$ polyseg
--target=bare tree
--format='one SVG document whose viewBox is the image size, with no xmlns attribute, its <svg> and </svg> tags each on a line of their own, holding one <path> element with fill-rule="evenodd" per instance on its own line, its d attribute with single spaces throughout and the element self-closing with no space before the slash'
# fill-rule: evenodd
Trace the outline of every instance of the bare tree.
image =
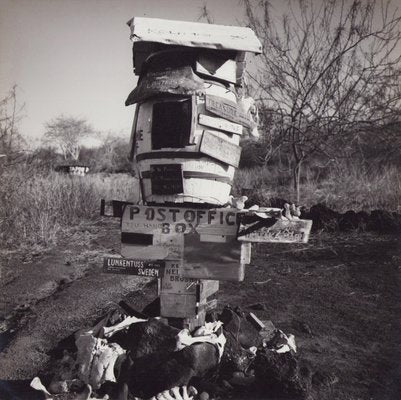
<svg viewBox="0 0 401 400">
<path fill-rule="evenodd" d="M 7 158 L 7 164 L 12 163 L 18 158 L 21 153 L 21 149 L 24 141 L 18 130 L 18 124 L 22 118 L 24 105 L 19 105 L 17 101 L 17 87 L 15 84 L 6 96 L 0 100 L 0 158 Z"/>
<path fill-rule="evenodd" d="M 94 133 L 94 130 L 90 124 L 84 119 L 72 117 L 68 117 L 61 115 L 45 124 L 46 130 L 44 136 L 45 142 L 51 143 L 57 145 L 61 150 L 65 160 L 71 159 L 76 161 L 79 157 L 80 150 L 82 145 L 82 139 L 87 137 Z"/>
<path fill-rule="evenodd" d="M 263 54 L 259 57 L 258 72 L 250 77 L 257 92 L 257 97 L 268 110 L 276 114 L 276 129 L 279 133 L 281 143 L 291 150 L 293 161 L 293 181 L 299 202 L 301 169 L 304 162 L 313 155 L 325 156 L 329 159 L 342 156 L 365 128 L 387 124 L 400 116 L 401 38 L 401 15 L 391 4 L 372 0 L 324 0 L 317 2 L 310 0 L 289 0 L 287 13 L 278 18 L 273 17 L 273 8 L 268 1 L 255 2 L 250 0 L 243 0 L 248 24 L 256 33 L 263 45 Z"/>
</svg>

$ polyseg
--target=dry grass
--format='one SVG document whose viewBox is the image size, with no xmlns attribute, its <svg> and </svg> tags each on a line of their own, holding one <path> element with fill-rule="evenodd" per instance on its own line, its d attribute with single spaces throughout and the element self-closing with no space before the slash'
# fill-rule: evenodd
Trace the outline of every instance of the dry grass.
<svg viewBox="0 0 401 400">
<path fill-rule="evenodd" d="M 84 177 L 73 177 L 52 172 L 47 174 L 40 174 L 26 168 L 4 171 L 0 176 L 0 245 L 7 247 L 17 246 L 21 243 L 28 244 L 38 244 L 46 246 L 56 244 L 59 231 L 84 221 L 94 219 L 99 215 L 100 199 L 134 200 L 137 193 L 137 184 L 136 179 L 128 175 L 108 175 L 97 174 Z"/>
<path fill-rule="evenodd" d="M 390 211 L 401 211 L 401 173 L 396 167 L 385 167 L 371 171 L 351 165 L 333 167 L 324 178 L 317 179 L 312 177 L 311 171 L 306 171 L 306 178 L 302 181 L 300 203 L 309 207 L 318 203 L 324 203 L 329 207 L 340 212 L 351 210 L 359 211 L 363 210 L 368 211 L 375 209 L 384 209 Z M 280 197 L 291 201 L 297 198 L 291 184 L 291 180 L 287 174 L 278 172 L 271 167 L 246 169 L 237 171 L 233 190 L 237 194 L 241 193 L 241 188 L 252 188 L 256 190 L 258 201 L 266 202 L 273 197 Z"/>
</svg>

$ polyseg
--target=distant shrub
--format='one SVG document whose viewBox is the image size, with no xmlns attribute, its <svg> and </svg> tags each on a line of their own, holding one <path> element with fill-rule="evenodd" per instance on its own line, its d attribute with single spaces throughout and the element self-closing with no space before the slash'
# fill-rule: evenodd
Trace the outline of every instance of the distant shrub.
<svg viewBox="0 0 401 400">
<path fill-rule="evenodd" d="M 318 203 L 322 203 L 339 212 L 345 212 L 349 210 L 360 211 L 368 211 L 376 209 L 382 209 L 390 211 L 401 211 L 401 174 L 398 167 L 388 166 L 369 170 L 353 165 L 337 164 L 326 171 L 320 176 L 309 169 L 305 169 L 305 175 L 302 180 L 301 189 L 301 204 L 309 207 Z M 293 202 L 297 195 L 292 188 L 290 174 L 273 167 L 256 167 L 248 169 L 241 169 L 236 172 L 233 188 L 233 192 L 236 196 L 241 194 L 242 189 L 253 189 L 252 194 L 253 199 L 261 205 L 269 205 L 272 198 L 282 198 Z"/>
<path fill-rule="evenodd" d="M 100 199 L 133 200 L 137 195 L 138 187 L 136 179 L 126 174 L 106 175 L 96 174 L 79 177 L 60 174 L 53 172 L 41 174 L 36 171 L 21 167 L 17 169 L 5 171 L 0 176 L 0 243 L 4 245 L 16 245 L 22 242 L 29 244 L 41 244 L 46 245 L 56 243 L 58 232 L 63 228 L 78 224 L 83 220 L 95 219 L 99 213 Z"/>
</svg>

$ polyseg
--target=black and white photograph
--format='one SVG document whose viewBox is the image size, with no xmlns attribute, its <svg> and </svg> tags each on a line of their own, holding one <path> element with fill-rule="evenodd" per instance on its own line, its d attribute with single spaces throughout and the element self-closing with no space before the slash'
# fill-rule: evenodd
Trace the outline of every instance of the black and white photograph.
<svg viewBox="0 0 401 400">
<path fill-rule="evenodd" d="M 401 0 L 0 0 L 0 400 L 401 400 Z"/>
</svg>

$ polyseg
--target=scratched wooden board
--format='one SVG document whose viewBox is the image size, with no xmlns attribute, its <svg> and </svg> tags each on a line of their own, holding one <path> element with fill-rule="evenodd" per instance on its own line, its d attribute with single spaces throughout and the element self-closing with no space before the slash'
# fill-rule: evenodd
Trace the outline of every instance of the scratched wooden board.
<svg viewBox="0 0 401 400">
<path fill-rule="evenodd" d="M 199 114 L 198 120 L 199 124 L 226 132 L 231 133 L 238 135 L 242 135 L 242 131 L 243 129 L 242 125 L 234 123 L 222 118 L 214 117 L 202 114 Z"/>
<path fill-rule="evenodd" d="M 203 209 L 193 209 L 184 207 L 129 205 L 125 207 L 122 222 L 121 232 L 127 232 L 157 234 L 167 235 L 192 233 L 216 235 L 237 235 L 239 220 L 239 214 L 237 209 L 231 208 Z"/>
<path fill-rule="evenodd" d="M 277 220 L 272 218 L 270 219 L 264 219 L 249 225 L 240 224 L 238 236 L 238 241 L 251 242 L 280 243 L 307 243 L 309 238 L 310 232 L 312 225 L 312 221 L 308 220 Z"/>
<path fill-rule="evenodd" d="M 201 242 L 199 234 L 189 234 L 184 236 L 184 246 L 183 269 L 182 276 L 201 279 L 240 281 L 244 280 L 244 264 L 240 264 L 241 256 L 241 243 L 237 241 L 234 235 L 227 241 L 222 243 L 216 242 L 212 243 L 208 242 Z"/>
<path fill-rule="evenodd" d="M 237 104 L 226 99 L 216 96 L 206 94 L 205 106 L 207 111 L 236 123 L 240 124 L 249 128 L 251 127 L 251 122 L 247 115 L 238 108 Z"/>
<path fill-rule="evenodd" d="M 103 264 L 103 272 L 107 273 L 118 274 L 124 274 L 141 276 L 146 277 L 159 278 L 165 274 L 163 272 L 165 267 L 165 263 L 161 261 L 154 261 L 138 259 L 128 259 L 117 257 L 105 257 Z"/>
<path fill-rule="evenodd" d="M 238 167 L 241 154 L 241 147 L 232 143 L 231 143 L 208 131 L 204 131 L 202 137 L 200 148 L 200 152 L 225 163 L 234 167 Z"/>
<path fill-rule="evenodd" d="M 182 278 L 182 261 L 166 261 L 164 272 L 161 282 L 160 293 L 181 294 L 196 294 L 196 284 L 198 280 L 193 278 Z"/>
<path fill-rule="evenodd" d="M 203 307 L 206 302 L 206 299 L 197 306 L 197 299 L 196 295 L 192 294 L 169 294 L 160 293 L 161 316 L 164 317 L 185 318 L 194 316 L 199 308 Z"/>
</svg>

